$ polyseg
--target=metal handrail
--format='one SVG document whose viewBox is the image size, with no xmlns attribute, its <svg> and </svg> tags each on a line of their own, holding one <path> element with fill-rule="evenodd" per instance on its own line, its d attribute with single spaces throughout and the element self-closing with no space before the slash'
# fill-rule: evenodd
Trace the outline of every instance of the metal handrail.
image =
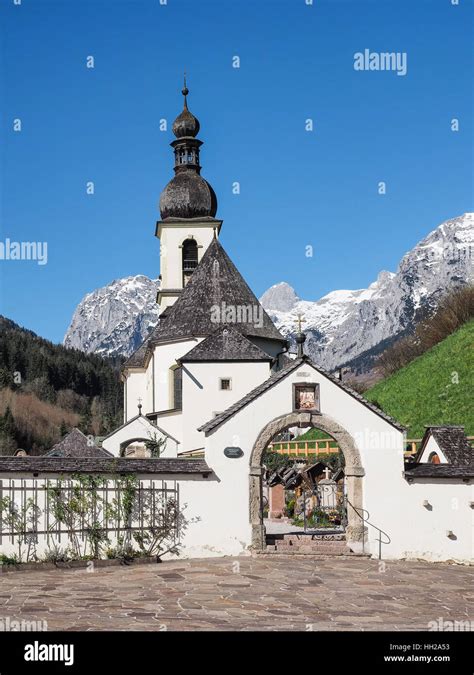
<svg viewBox="0 0 474 675">
<path fill-rule="evenodd" d="M 389 535 L 384 531 L 380 528 L 369 521 L 370 513 L 364 508 L 360 507 L 360 510 L 353 505 L 346 496 L 346 503 L 350 505 L 355 512 L 361 519 L 362 523 L 366 523 L 375 529 L 379 532 L 379 536 L 378 540 L 379 544 L 379 561 L 381 558 L 381 547 L 382 543 L 387 545 L 391 543 L 391 539 Z M 363 552 L 365 552 L 365 537 L 363 532 L 362 540 L 362 544 Z M 382 541 L 381 535 L 384 535 L 389 541 Z M 365 516 L 360 513 L 361 510 L 367 515 Z"/>
</svg>

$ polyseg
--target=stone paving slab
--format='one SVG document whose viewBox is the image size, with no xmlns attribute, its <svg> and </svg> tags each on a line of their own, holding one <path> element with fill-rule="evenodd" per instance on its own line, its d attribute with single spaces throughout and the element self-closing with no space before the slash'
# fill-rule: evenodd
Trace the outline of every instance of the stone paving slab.
<svg viewBox="0 0 474 675">
<path fill-rule="evenodd" d="M 451 564 L 399 561 L 378 561 L 359 558 L 349 559 L 286 559 L 242 557 L 170 561 L 158 564 L 97 568 L 92 573 L 84 569 L 7 572 L 0 573 L 0 619 L 36 621 L 46 621 L 48 630 L 81 631 L 123 630 L 172 631 L 247 631 L 252 630 L 275 631 L 400 630 L 427 631 L 429 621 L 474 621 L 474 568 Z"/>
</svg>

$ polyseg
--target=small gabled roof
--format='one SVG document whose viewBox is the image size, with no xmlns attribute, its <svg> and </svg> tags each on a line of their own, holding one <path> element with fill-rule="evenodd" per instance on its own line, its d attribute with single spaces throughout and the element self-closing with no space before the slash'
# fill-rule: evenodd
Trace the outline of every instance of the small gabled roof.
<svg viewBox="0 0 474 675">
<path fill-rule="evenodd" d="M 447 462 L 451 465 L 456 466 L 467 466 L 474 462 L 474 451 L 464 432 L 464 426 L 460 425 L 442 425 L 438 426 L 427 426 L 426 430 L 416 457 L 415 462 L 419 461 L 423 453 L 429 439 L 432 435 L 439 448 L 446 458 Z"/>
<path fill-rule="evenodd" d="M 43 456 L 48 457 L 79 458 L 95 458 L 112 457 L 111 453 L 102 448 L 100 448 L 94 444 L 91 445 L 89 438 L 82 433 L 78 428 L 73 428 L 63 439 L 56 444 Z"/>
<path fill-rule="evenodd" d="M 150 339 L 150 345 L 171 340 L 196 336 L 207 337 L 216 331 L 215 312 L 216 307 L 238 311 L 239 316 L 234 320 L 226 315 L 221 318 L 221 322 L 227 321 L 227 325 L 238 324 L 238 328 L 244 335 L 276 340 L 284 343 L 285 339 L 276 327 L 227 254 L 218 240 L 214 237 L 178 299 L 170 308 L 165 321 L 159 323 L 152 333 Z"/>
<path fill-rule="evenodd" d="M 304 364 L 310 365 L 319 373 L 323 375 L 343 390 L 390 424 L 400 431 L 404 431 L 406 429 L 394 419 L 385 413 L 357 392 L 324 370 L 313 363 L 310 358 L 305 355 L 292 361 L 286 366 L 259 385 L 241 399 L 228 408 L 220 414 L 210 420 L 199 428 L 198 431 L 203 431 L 207 434 L 211 432 L 258 397 L 274 386 L 299 367 Z"/>
<path fill-rule="evenodd" d="M 168 437 L 173 441 L 179 444 L 179 441 L 170 434 L 154 423 L 149 419 L 148 414 L 146 416 L 140 413 L 131 418 L 122 424 L 107 435 L 102 438 L 102 442 L 110 438 L 120 431 L 134 422 L 139 419 L 143 420 L 146 424 L 150 426 L 153 431 L 158 431 L 164 436 Z"/>
<path fill-rule="evenodd" d="M 190 351 L 178 360 L 181 362 L 202 362 L 225 361 L 272 361 L 272 357 L 266 353 L 248 339 L 238 330 L 232 326 L 221 326 L 211 335 L 190 350 Z"/>
</svg>

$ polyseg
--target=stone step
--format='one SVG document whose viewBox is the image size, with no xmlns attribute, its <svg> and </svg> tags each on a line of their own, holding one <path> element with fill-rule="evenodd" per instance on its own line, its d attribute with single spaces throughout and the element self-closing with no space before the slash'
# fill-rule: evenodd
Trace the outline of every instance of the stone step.
<svg viewBox="0 0 474 675">
<path fill-rule="evenodd" d="M 302 546 L 276 546 L 275 550 L 284 553 L 344 553 L 350 550 L 348 546 L 339 547 L 331 546 L 308 546 L 303 544 Z"/>
<path fill-rule="evenodd" d="M 345 533 L 340 533 L 331 535 L 321 534 L 314 535 L 310 534 L 287 534 L 283 535 L 283 541 L 301 541 L 310 539 L 312 541 L 346 541 Z"/>
<path fill-rule="evenodd" d="M 268 543 L 266 549 L 269 553 L 278 553 L 291 555 L 298 554 L 331 555 L 347 555 L 353 553 L 344 541 L 326 541 L 288 542 L 277 540 L 274 544 Z"/>
<path fill-rule="evenodd" d="M 317 551 L 313 549 L 311 552 L 304 552 L 296 550 L 287 550 L 289 551 L 277 550 L 271 546 L 267 546 L 267 549 L 263 551 L 258 551 L 254 554 L 261 556 L 278 556 L 282 558 L 303 557 L 326 557 L 330 558 L 332 557 L 347 558 L 358 557 L 371 558 L 370 554 L 354 553 L 348 549 L 344 552 L 337 552 Z"/>
<path fill-rule="evenodd" d="M 278 540 L 273 544 L 278 548 L 299 548 L 303 546 L 313 548 L 341 548 L 343 549 L 347 547 L 347 543 L 344 541 L 300 541 L 290 541 L 290 542 Z"/>
</svg>

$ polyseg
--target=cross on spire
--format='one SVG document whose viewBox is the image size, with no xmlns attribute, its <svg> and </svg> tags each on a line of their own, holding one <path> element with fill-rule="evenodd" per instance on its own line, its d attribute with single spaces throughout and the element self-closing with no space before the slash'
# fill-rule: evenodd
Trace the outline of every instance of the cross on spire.
<svg viewBox="0 0 474 675">
<path fill-rule="evenodd" d="M 295 322 L 298 326 L 298 332 L 301 333 L 302 331 L 302 322 L 306 321 L 305 320 L 305 317 L 300 314 L 298 314 L 296 320 L 295 318 Z"/>
</svg>

